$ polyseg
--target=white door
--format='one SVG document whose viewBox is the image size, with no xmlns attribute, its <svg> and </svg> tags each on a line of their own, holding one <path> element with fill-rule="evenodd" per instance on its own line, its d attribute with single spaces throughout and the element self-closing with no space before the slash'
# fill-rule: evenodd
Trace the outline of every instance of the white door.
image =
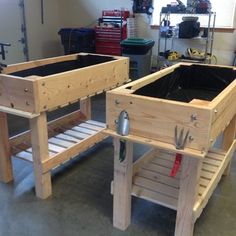
<svg viewBox="0 0 236 236">
<path fill-rule="evenodd" d="M 20 5 L 21 0 L 0 0 L 0 43 L 8 43 L 12 45 L 8 47 L 4 47 L 5 49 L 6 55 L 5 53 L 6 59 L 2 60 L 1 54 L 0 57 L 0 62 L 4 63 L 5 64 L 9 64 L 26 61 L 26 57 L 24 52 L 25 50 L 25 43 L 23 18 L 23 14 L 22 5 Z"/>
</svg>

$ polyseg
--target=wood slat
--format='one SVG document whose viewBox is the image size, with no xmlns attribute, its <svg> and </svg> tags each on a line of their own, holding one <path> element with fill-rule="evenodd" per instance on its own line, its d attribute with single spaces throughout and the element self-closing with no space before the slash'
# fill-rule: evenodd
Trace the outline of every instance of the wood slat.
<svg viewBox="0 0 236 236">
<path fill-rule="evenodd" d="M 157 192 L 152 191 L 142 187 L 135 185 L 133 185 L 132 190 L 132 195 L 148 200 L 152 202 L 157 203 L 172 209 L 176 210 L 177 206 L 177 199 L 175 198 L 164 195 Z"/>
<path fill-rule="evenodd" d="M 204 170 L 211 173 L 215 173 L 218 169 L 218 168 L 210 164 L 203 163 L 202 166 L 202 170 Z"/>
<path fill-rule="evenodd" d="M 94 125 L 104 128 L 106 128 L 106 124 L 98 121 L 91 120 L 87 120 L 85 123 Z"/>
<path fill-rule="evenodd" d="M 78 143 L 82 140 L 65 134 L 63 133 L 57 135 L 54 137 L 59 138 L 63 140 L 72 142 L 77 143 Z"/>
<path fill-rule="evenodd" d="M 64 132 L 66 134 L 76 138 L 83 139 L 87 138 L 90 136 L 76 131 L 70 130 L 68 130 Z"/>
<path fill-rule="evenodd" d="M 172 168 L 174 164 L 174 160 L 172 161 L 167 160 L 157 157 L 158 158 L 154 158 L 151 160 L 151 164 L 152 163 L 168 168 Z"/>
<path fill-rule="evenodd" d="M 24 151 L 18 153 L 13 157 L 19 158 L 26 161 L 33 162 L 33 158 L 31 153 Z"/>
<path fill-rule="evenodd" d="M 33 155 L 32 152 L 33 154 L 32 148 L 29 148 L 25 150 L 27 152 Z M 53 152 L 49 151 L 49 158 L 53 157 L 55 154 L 55 152 Z"/>
<path fill-rule="evenodd" d="M 143 187 L 150 190 L 166 195 L 170 197 L 178 198 L 178 194 L 179 192 L 178 188 L 172 187 L 167 185 L 163 183 L 159 183 L 159 182 L 148 179 L 143 177 L 137 176 L 136 176 L 133 181 L 133 184 L 138 186 Z"/>
<path fill-rule="evenodd" d="M 104 128 L 94 125 L 85 123 L 81 123 L 81 124 L 77 126 L 82 127 L 90 129 L 95 131 L 99 131 L 103 129 Z"/>
<path fill-rule="evenodd" d="M 146 163 L 148 164 L 144 165 L 143 169 L 151 171 L 158 173 L 160 173 L 166 176 L 169 176 L 170 174 L 171 169 L 166 167 L 161 166 L 151 163 Z M 178 172 L 175 177 L 176 178 L 178 179 L 180 175 L 180 172 Z"/>
<path fill-rule="evenodd" d="M 65 150 L 65 148 L 52 144 L 49 143 L 48 146 L 49 150 L 53 152 L 57 153 L 61 152 Z"/>
<path fill-rule="evenodd" d="M 165 183 L 167 185 L 177 188 L 179 188 L 179 179 L 178 179 L 163 175 L 160 173 L 156 173 L 148 170 L 142 169 L 137 173 L 137 176 L 144 177 L 151 180 L 161 183 Z"/>
<path fill-rule="evenodd" d="M 49 139 L 48 142 L 52 144 L 54 144 L 58 146 L 65 147 L 63 148 L 68 148 L 73 145 L 75 144 L 67 141 L 66 141 L 53 137 Z"/>
<path fill-rule="evenodd" d="M 96 132 L 96 131 L 89 129 L 77 126 L 73 127 L 71 129 L 76 131 L 90 135 L 97 133 Z"/>
<path fill-rule="evenodd" d="M 212 159 L 207 157 L 203 159 L 203 163 L 209 164 L 216 167 L 219 167 L 221 163 L 221 161 Z"/>
</svg>

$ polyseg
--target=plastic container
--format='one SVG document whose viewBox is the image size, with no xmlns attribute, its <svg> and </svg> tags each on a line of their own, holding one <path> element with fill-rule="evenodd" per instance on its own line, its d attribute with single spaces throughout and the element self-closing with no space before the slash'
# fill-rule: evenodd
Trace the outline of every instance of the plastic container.
<svg viewBox="0 0 236 236">
<path fill-rule="evenodd" d="M 151 50 L 155 43 L 155 41 L 149 39 L 139 38 L 130 38 L 123 40 L 121 43 L 122 50 L 122 54 L 126 54 L 141 55 L 147 54 L 149 51 L 150 50 Z"/>
</svg>

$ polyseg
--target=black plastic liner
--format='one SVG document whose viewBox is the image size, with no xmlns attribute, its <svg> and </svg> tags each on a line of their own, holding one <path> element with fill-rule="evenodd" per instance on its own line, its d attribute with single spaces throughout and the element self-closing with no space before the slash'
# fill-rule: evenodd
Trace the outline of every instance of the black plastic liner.
<svg viewBox="0 0 236 236">
<path fill-rule="evenodd" d="M 21 77 L 25 77 L 33 75 L 40 76 L 46 76 L 58 73 L 65 72 L 71 70 L 85 67 L 98 64 L 107 62 L 115 60 L 115 58 L 106 56 L 88 55 L 79 55 L 77 59 L 68 61 L 60 62 L 55 63 L 37 67 L 12 73 L 11 75 L 19 76 Z"/>
<path fill-rule="evenodd" d="M 152 83 L 145 86 L 140 89 L 136 90 L 134 94 L 147 96 L 178 101 L 185 102 L 189 102 L 194 99 L 198 99 L 211 101 L 213 99 L 231 83 L 236 77 L 236 71 L 230 68 L 219 67 L 215 66 L 192 65 L 190 66 L 181 66 L 176 69 L 171 73 Z"/>
</svg>

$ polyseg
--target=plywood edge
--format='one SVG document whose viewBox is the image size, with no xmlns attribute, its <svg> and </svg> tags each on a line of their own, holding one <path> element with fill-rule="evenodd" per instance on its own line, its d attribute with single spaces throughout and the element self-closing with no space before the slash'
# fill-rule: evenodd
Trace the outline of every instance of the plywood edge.
<svg viewBox="0 0 236 236">
<path fill-rule="evenodd" d="M 211 196 L 213 192 L 220 180 L 224 172 L 224 171 L 232 157 L 234 153 L 236 146 L 236 140 L 234 140 L 234 141 L 229 149 L 225 155 L 224 159 L 222 160 L 221 164 L 218 168 L 218 171 L 216 171 L 211 180 L 205 191 L 200 198 L 197 199 L 193 208 L 194 214 L 194 218 L 195 220 L 199 217 L 207 203 Z M 214 153 L 212 153 L 211 156 L 213 155 L 214 157 Z M 217 153 L 220 155 L 222 154 L 221 153 Z M 223 153 L 222 153 L 223 156 L 225 154 Z"/>
<path fill-rule="evenodd" d="M 116 132 L 110 129 L 105 129 L 103 132 L 108 135 L 112 136 L 113 137 L 118 137 L 118 138 L 134 142 L 147 145 L 154 147 L 161 148 L 159 149 L 170 151 L 177 152 L 181 154 L 196 158 L 204 158 L 206 154 L 207 153 L 198 150 L 187 148 L 186 148 L 182 150 L 177 150 L 173 144 L 171 144 L 159 141 L 153 140 L 146 138 L 138 136 L 133 135 L 123 136 L 120 135 Z"/>
</svg>

